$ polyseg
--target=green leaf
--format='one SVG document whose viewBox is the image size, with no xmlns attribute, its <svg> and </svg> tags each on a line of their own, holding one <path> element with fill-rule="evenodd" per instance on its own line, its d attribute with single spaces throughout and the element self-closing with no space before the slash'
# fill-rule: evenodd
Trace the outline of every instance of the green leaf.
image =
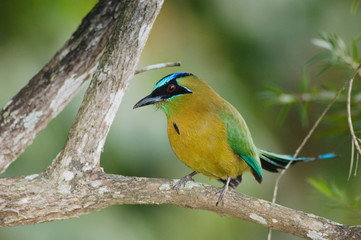
<svg viewBox="0 0 361 240">
<path fill-rule="evenodd" d="M 302 70 L 301 78 L 300 87 L 300 91 L 301 93 L 305 93 L 307 91 L 308 87 L 309 79 L 308 81 L 308 76 L 307 72 L 306 67 L 303 67 Z"/>
<path fill-rule="evenodd" d="M 329 59 L 332 55 L 333 54 L 329 51 L 324 51 L 316 55 L 310 59 L 306 62 L 306 65 L 313 64 L 313 63 Z"/>
<path fill-rule="evenodd" d="M 348 202 L 348 198 L 345 192 L 336 185 L 335 184 L 331 184 L 331 189 L 334 196 L 334 198 L 335 198 L 342 201 L 342 202 L 346 203 Z"/>
<path fill-rule="evenodd" d="M 351 44 L 352 50 L 352 55 L 353 61 L 358 62 L 359 62 L 358 52 L 357 45 L 357 41 L 354 40 L 356 39 L 354 39 Z"/>
<path fill-rule="evenodd" d="M 304 128 L 308 126 L 308 103 L 304 103 L 300 102 L 301 103 L 297 104 L 301 120 L 302 127 L 304 127 Z"/>
<path fill-rule="evenodd" d="M 312 38 L 311 43 L 314 45 L 321 48 L 328 50 L 333 50 L 334 47 L 332 43 L 329 41 L 322 39 L 313 39 Z"/>
<path fill-rule="evenodd" d="M 343 40 L 342 38 L 341 38 L 337 35 L 335 35 L 335 41 L 336 47 L 343 51 L 346 56 L 348 53 L 347 46 Z"/>
<path fill-rule="evenodd" d="M 287 116 L 289 112 L 291 105 L 292 104 L 285 104 L 282 108 L 279 115 L 278 116 L 277 121 L 281 126 Z"/>
<path fill-rule="evenodd" d="M 360 62 L 359 56 L 358 55 L 358 51 L 357 44 L 361 39 L 361 34 L 358 35 L 352 40 L 351 45 L 352 49 L 352 53 L 353 61 L 358 62 L 356 63 Z"/>
<path fill-rule="evenodd" d="M 354 41 L 358 42 L 359 41 L 361 40 L 361 33 L 357 35 L 354 39 Z"/>
<path fill-rule="evenodd" d="M 334 198 L 334 195 L 331 188 L 330 188 L 324 180 L 317 180 L 313 178 L 309 178 L 307 181 L 317 190 L 321 193 L 327 197 L 332 198 Z"/>
<path fill-rule="evenodd" d="M 272 92 L 278 95 L 283 94 L 284 91 L 280 88 L 273 85 L 270 85 L 266 86 L 266 88 L 267 90 Z"/>
<path fill-rule="evenodd" d="M 345 192 L 345 191 L 340 188 L 336 185 L 332 183 L 330 184 L 327 183 L 323 180 L 317 180 L 309 177 L 308 181 L 313 187 L 325 196 L 333 201 L 329 207 L 333 208 L 334 209 L 340 209 L 350 211 L 356 214 L 361 215 L 361 201 L 360 196 L 353 197 L 349 197 Z"/>
<path fill-rule="evenodd" d="M 358 8 L 360 1 L 358 0 L 353 0 L 351 5 L 351 9 L 350 10 L 351 14 L 355 14 Z"/>
</svg>

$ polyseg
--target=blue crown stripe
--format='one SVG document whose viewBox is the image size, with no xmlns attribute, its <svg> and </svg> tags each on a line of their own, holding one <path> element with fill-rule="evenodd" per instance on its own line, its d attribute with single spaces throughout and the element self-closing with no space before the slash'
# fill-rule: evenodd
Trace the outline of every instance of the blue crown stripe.
<svg viewBox="0 0 361 240">
<path fill-rule="evenodd" d="M 178 78 L 188 76 L 193 74 L 182 72 L 178 72 L 180 73 L 174 73 L 167 76 L 163 78 L 159 81 L 157 83 L 153 89 L 154 90 L 165 85 L 169 82 L 173 80 L 173 79 L 177 79 Z"/>
</svg>

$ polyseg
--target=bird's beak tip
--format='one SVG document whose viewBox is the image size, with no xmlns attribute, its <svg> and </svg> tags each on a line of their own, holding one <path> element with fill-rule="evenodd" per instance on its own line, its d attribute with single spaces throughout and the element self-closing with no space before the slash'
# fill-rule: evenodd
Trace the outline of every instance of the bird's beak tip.
<svg viewBox="0 0 361 240">
<path fill-rule="evenodd" d="M 144 106 L 149 105 L 151 105 L 158 102 L 162 101 L 161 97 L 153 97 L 149 95 L 142 99 L 133 106 L 133 110 L 134 109 Z"/>
<path fill-rule="evenodd" d="M 136 103 L 133 107 L 133 109 L 134 109 L 144 106 L 144 104 L 140 103 L 143 101 L 140 101 Z"/>
<path fill-rule="evenodd" d="M 133 108 L 134 109 L 141 107 L 141 105 L 140 107 L 138 103 L 134 105 Z"/>
</svg>

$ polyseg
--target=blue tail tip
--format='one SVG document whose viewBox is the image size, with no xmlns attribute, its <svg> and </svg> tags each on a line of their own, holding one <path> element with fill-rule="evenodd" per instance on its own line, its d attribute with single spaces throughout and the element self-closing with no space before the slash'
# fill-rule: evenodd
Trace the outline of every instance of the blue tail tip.
<svg viewBox="0 0 361 240">
<path fill-rule="evenodd" d="M 339 157 L 340 156 L 334 153 L 328 153 L 326 154 L 320 155 L 316 158 L 321 159 L 327 159 Z"/>
</svg>

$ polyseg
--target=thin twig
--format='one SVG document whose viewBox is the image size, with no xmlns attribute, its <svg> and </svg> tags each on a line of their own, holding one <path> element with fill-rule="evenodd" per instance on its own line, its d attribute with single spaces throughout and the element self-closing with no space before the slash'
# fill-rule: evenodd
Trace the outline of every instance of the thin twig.
<svg viewBox="0 0 361 240">
<path fill-rule="evenodd" d="M 303 140 L 298 148 L 297 148 L 293 157 L 297 157 L 302 149 L 309 139 L 323 118 L 330 108 L 332 106 L 339 96 L 345 89 L 349 81 L 345 81 L 342 87 L 340 88 L 331 101 L 326 107 L 320 116 L 316 121 L 306 136 Z M 278 190 L 279 183 L 282 177 L 285 173 L 293 161 L 290 161 L 280 173 L 276 180 L 274 188 L 272 203 L 275 203 L 276 201 Z M 269 228 L 267 240 L 271 240 L 272 232 L 271 228 Z M 355 71 L 357 73 L 359 69 L 358 67 Z"/>
<path fill-rule="evenodd" d="M 358 169 L 359 157 L 361 155 L 357 154 L 356 157 L 356 164 L 354 170 L 354 176 L 356 176 L 357 170 Z"/>
<path fill-rule="evenodd" d="M 146 71 L 158 69 L 169 67 L 181 66 L 180 65 L 182 64 L 178 61 L 176 62 L 172 62 L 156 64 L 147 66 L 136 70 L 135 73 L 136 74 L 138 74 Z"/>
<path fill-rule="evenodd" d="M 339 96 L 344 90 L 347 85 L 348 81 L 345 81 L 345 82 L 335 95 L 333 99 L 331 101 L 326 107 L 323 111 L 319 118 L 316 121 L 306 136 L 303 140 L 300 145 L 295 152 L 295 155 L 294 153 L 293 157 L 297 157 L 304 146 L 310 138 L 313 133 L 318 126 L 321 121 L 325 115 L 329 110 L 331 106 L 332 106 Z M 292 163 L 292 161 L 291 160 L 281 172 L 276 180 L 274 193 L 273 196 L 272 202 L 275 203 L 277 195 L 278 185 L 280 180 L 286 171 Z"/>
<path fill-rule="evenodd" d="M 352 174 L 352 169 L 354 161 L 354 153 L 355 145 L 353 141 L 351 143 L 351 152 L 350 165 L 349 172 L 347 180 L 349 181 Z"/>
<path fill-rule="evenodd" d="M 348 123 L 350 131 L 351 137 L 352 135 L 352 140 L 355 146 L 358 153 L 359 154 L 361 154 L 361 149 L 354 131 L 352 123 L 351 108 L 351 95 L 353 82 L 355 77 L 358 73 L 358 72 L 361 68 L 361 64 L 360 64 L 353 73 L 350 79 L 349 78 L 349 83 L 347 97 L 347 115 Z"/>
</svg>

